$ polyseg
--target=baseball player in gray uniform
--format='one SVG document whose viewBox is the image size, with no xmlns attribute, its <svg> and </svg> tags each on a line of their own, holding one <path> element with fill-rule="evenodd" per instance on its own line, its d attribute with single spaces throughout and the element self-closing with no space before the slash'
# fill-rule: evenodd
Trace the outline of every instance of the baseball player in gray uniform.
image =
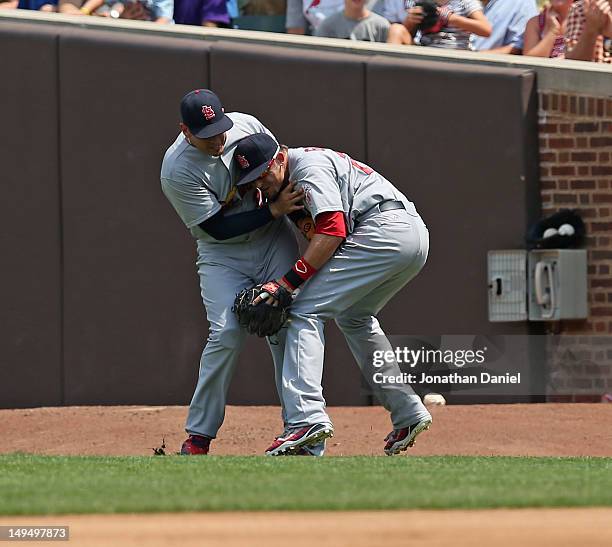
<svg viewBox="0 0 612 547">
<path fill-rule="evenodd" d="M 245 288 L 281 275 L 294 263 L 298 253 L 297 241 L 285 214 L 302 209 L 302 193 L 289 187 L 272 203 L 264 203 L 259 191 L 251 185 L 244 185 L 238 190 L 232 183 L 232 159 L 237 141 L 251 134 L 264 133 L 275 143 L 270 132 L 253 116 L 240 113 L 225 114 L 219 98 L 210 90 L 194 90 L 181 100 L 181 132 L 165 154 L 161 170 L 162 190 L 197 242 L 197 263 L 202 295 L 210 327 L 207 343 L 201 357 L 198 382 L 189 409 L 186 427 L 189 438 L 182 444 L 181 453 L 188 455 L 206 454 L 224 419 L 227 391 L 246 332 L 239 326 L 231 309 L 236 294 Z M 275 365 L 277 388 L 280 394 L 281 372 L 286 332 L 284 328 L 272 341 L 268 340 Z M 307 453 L 322 454 L 325 445 L 320 443 Z"/>
<path fill-rule="evenodd" d="M 275 455 L 290 452 L 333 435 L 333 427 L 327 414 L 321 386 L 324 350 L 323 327 L 327 320 L 334 319 L 342 331 L 359 366 L 385 408 L 390 411 L 393 430 L 386 438 L 385 452 L 390 455 L 396 454 L 414 444 L 416 436 L 431 425 L 431 415 L 409 385 L 381 382 L 380 377 L 396 376 L 402 373 L 393 357 L 378 368 L 374 367 L 373 352 L 388 351 L 391 347 L 375 316 L 390 299 L 421 270 L 426 261 L 429 244 L 428 230 L 411 202 L 379 173 L 344 154 L 329 149 L 280 147 L 268 134 L 257 134 L 243 139 L 236 148 L 239 187 L 254 181 L 268 199 L 275 199 L 291 181 L 304 191 L 304 207 L 314 220 L 315 232 L 305 252 L 283 276 L 275 278 L 265 286 L 272 299 L 277 286 L 281 286 L 290 291 L 300 290 L 290 310 L 282 374 L 282 399 L 287 427 L 268 449 L 266 454 Z"/>
</svg>

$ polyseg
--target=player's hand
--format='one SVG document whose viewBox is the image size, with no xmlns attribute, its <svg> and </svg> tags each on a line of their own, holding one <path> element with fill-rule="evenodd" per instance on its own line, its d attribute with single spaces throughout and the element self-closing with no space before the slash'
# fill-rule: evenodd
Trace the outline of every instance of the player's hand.
<svg viewBox="0 0 612 547">
<path fill-rule="evenodd" d="M 261 295 L 256 298 L 253 302 L 254 307 L 262 302 L 264 302 L 271 306 L 278 306 L 278 300 L 268 293 L 262 293 Z"/>
<path fill-rule="evenodd" d="M 274 218 L 278 218 L 284 215 L 297 211 L 303 210 L 302 199 L 303 201 L 304 192 L 301 188 L 295 189 L 295 183 L 289 182 L 285 188 L 281 191 L 276 200 L 270 203 L 270 212 Z"/>
<path fill-rule="evenodd" d="M 274 306 L 278 306 L 279 304 L 278 300 L 272 295 L 278 291 L 278 287 L 284 287 L 290 293 L 294 291 L 281 279 L 273 281 L 269 281 L 262 286 L 262 289 L 267 290 L 269 285 L 269 292 L 261 293 L 258 297 L 253 300 L 253 305 L 257 305 L 262 302 L 265 302 L 269 305 Z"/>
</svg>

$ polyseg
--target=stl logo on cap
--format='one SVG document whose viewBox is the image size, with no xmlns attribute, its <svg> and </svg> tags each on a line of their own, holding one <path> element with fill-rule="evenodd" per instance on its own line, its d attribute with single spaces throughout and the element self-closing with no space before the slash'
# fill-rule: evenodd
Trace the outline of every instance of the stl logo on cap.
<svg viewBox="0 0 612 547">
<path fill-rule="evenodd" d="M 241 155 L 237 155 L 236 157 L 237 161 L 242 169 L 246 169 L 250 167 L 250 165 L 248 161 L 245 157 Z"/>
<path fill-rule="evenodd" d="M 212 107 L 208 105 L 203 105 L 202 108 L 202 113 L 207 121 L 211 120 L 215 117 L 215 113 Z"/>
</svg>

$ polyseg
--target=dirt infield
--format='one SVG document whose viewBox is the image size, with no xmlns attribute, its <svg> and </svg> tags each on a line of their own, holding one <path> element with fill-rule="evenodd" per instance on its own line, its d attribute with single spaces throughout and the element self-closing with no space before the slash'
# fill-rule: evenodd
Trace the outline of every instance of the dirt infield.
<svg viewBox="0 0 612 547">
<path fill-rule="evenodd" d="M 612 509 L 543 509 L 455 511 L 300 512 L 143 514 L 21 517 L 0 517 L 0 525 L 70 525 L 70 544 L 82 546 L 132 545 L 163 546 L 192 544 L 227 547 L 305 545 L 367 547 L 382 545 L 427 546 L 452 545 L 456 547 L 490 545 L 498 547 L 539 546 L 612 545 Z M 494 405 L 437 407 L 433 409 L 434 423 L 431 431 L 421 437 L 411 454 L 418 455 L 612 456 L 612 404 L 547 404 L 543 405 Z M 0 410 L 1 453 L 20 451 L 41 454 L 84 455 L 147 455 L 165 437 L 169 452 L 177 451 L 184 437 L 183 427 L 187 407 L 126 407 L 79 407 Z M 339 407 L 329 409 L 337 432 L 328 445 L 328 455 L 382 455 L 382 440 L 390 428 L 387 413 L 380 407 Z M 229 407 L 224 425 L 213 445 L 213 454 L 259 455 L 281 427 L 278 407 Z"/>
<path fill-rule="evenodd" d="M 317 512 L 307 513 L 196 513 L 144 515 L 109 515 L 0 518 L 0 525 L 70 526 L 70 545 L 105 547 L 109 545 L 140 546 L 200 545 L 230 547 L 271 547 L 292 545 L 310 547 L 315 543 L 320 547 L 365 547 L 399 545 L 403 546 L 436 547 L 445 545 L 473 547 L 483 545 L 499 547 L 543 547 L 608 546 L 612 544 L 612 509 L 541 509 L 535 510 L 444 511 Z M 49 544 L 36 542 L 37 546 Z"/>
<path fill-rule="evenodd" d="M 420 437 L 411 454 L 418 455 L 605 456 L 612 457 L 612 404 L 541 404 L 537 405 L 480 405 L 435 407 L 432 411 L 434 423 L 430 431 Z M 165 438 L 169 453 L 177 451 L 185 435 L 183 430 L 187 407 L 124 407 L 72 407 L 0 410 L 0 453 L 21 452 L 63 455 L 148 455 Z M 260 455 L 281 428 L 279 409 L 275 407 L 228 407 L 225 423 L 212 447 L 212 453 L 220 455 Z M 328 443 L 328 455 L 382 455 L 383 437 L 391 430 L 386 411 L 380 407 L 335 407 L 329 409 L 336 431 L 335 437 Z"/>
</svg>

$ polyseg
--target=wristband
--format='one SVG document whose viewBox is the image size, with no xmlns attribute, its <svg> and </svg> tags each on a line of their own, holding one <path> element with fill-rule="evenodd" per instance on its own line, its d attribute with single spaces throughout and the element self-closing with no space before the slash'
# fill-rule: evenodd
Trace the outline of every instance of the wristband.
<svg viewBox="0 0 612 547">
<path fill-rule="evenodd" d="M 81 7 L 80 10 L 84 15 L 91 15 L 91 10 L 87 8 L 83 7 Z"/>
<path fill-rule="evenodd" d="M 297 260 L 293 267 L 283 276 L 282 280 L 293 290 L 297 289 L 302 284 L 315 274 L 318 271 L 313 267 L 302 257 Z"/>
</svg>

